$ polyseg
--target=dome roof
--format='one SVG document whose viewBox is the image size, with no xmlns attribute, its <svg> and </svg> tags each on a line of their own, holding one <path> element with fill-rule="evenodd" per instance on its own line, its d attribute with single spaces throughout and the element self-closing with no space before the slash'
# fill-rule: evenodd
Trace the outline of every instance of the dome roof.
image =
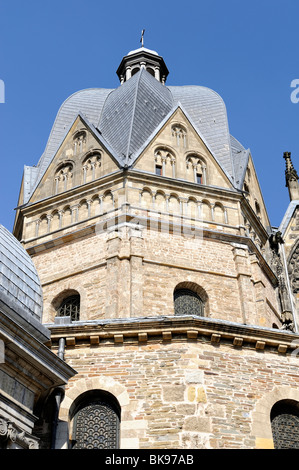
<svg viewBox="0 0 299 470">
<path fill-rule="evenodd" d="M 32 260 L 29 255 L 18 240 L 4 227 L 0 224 L 0 305 L 4 311 L 18 322 L 23 324 L 26 320 L 26 329 L 30 330 L 30 326 L 41 331 L 44 330 L 40 324 L 42 317 L 42 310 L 43 304 L 42 289 L 38 275 Z"/>
<path fill-rule="evenodd" d="M 239 144 L 237 150 L 229 130 L 226 107 L 221 97 L 214 91 L 206 87 L 198 86 L 166 86 L 145 69 L 141 69 L 115 89 L 89 89 L 80 91 L 72 95 L 64 102 L 59 110 L 50 135 L 45 151 L 36 167 L 25 167 L 24 176 L 24 204 L 28 201 L 67 133 L 79 113 L 95 130 L 121 167 L 132 165 L 150 139 L 163 123 L 166 117 L 175 111 L 176 107 L 180 106 L 231 181 L 233 186 L 237 188 L 237 181 L 241 168 L 239 160 L 239 155 L 244 155 L 245 149 Z M 128 54 L 123 60 L 135 55 L 138 49 Z M 150 51 L 152 57 L 155 51 Z"/>
</svg>

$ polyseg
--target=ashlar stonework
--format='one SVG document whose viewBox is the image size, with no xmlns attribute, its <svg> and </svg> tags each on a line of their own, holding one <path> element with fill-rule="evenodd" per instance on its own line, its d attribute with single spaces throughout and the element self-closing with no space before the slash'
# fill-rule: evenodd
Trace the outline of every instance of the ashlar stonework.
<svg viewBox="0 0 299 470">
<path fill-rule="evenodd" d="M 76 435 L 82 446 L 97 447 L 99 435 L 85 443 L 77 427 L 79 413 L 84 414 L 84 407 L 100 403 L 119 414 L 119 430 L 103 427 L 103 439 L 122 449 L 183 449 L 274 448 L 270 412 L 277 402 L 299 404 L 298 346 L 297 279 L 297 205 L 293 202 L 293 210 L 279 233 L 271 227 L 251 153 L 229 134 L 225 106 L 218 94 L 203 87 L 166 87 L 165 63 L 156 52 L 141 48 L 124 57 L 119 71 L 121 85 L 115 90 L 94 90 L 73 95 L 59 111 L 46 149 L 36 169 L 26 169 L 13 231 L 32 258 L 40 278 L 43 291 L 43 322 L 51 332 L 51 350 L 61 356 L 76 373 L 67 383 L 60 407 L 55 444 L 57 448 L 76 448 Z M 192 314 L 174 307 L 175 291 L 193 292 L 202 308 Z M 80 317 L 75 321 L 59 314 L 61 303 L 75 295 L 80 297 Z"/>
</svg>

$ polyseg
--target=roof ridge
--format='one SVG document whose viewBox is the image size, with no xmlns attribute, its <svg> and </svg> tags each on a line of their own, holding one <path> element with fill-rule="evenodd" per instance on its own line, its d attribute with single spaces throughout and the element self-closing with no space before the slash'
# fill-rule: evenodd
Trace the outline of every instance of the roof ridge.
<svg viewBox="0 0 299 470">
<path fill-rule="evenodd" d="M 138 92 L 139 90 L 139 86 L 141 78 L 142 72 L 143 74 L 143 69 L 141 69 L 139 73 L 138 71 L 138 78 L 135 91 L 134 101 L 132 111 L 132 115 L 129 133 L 127 147 L 127 149 L 125 157 L 125 161 L 126 165 L 128 165 L 129 155 L 130 157 L 129 153 L 132 135 L 133 130 L 133 126 L 135 118 L 135 114 L 137 99 Z"/>
</svg>

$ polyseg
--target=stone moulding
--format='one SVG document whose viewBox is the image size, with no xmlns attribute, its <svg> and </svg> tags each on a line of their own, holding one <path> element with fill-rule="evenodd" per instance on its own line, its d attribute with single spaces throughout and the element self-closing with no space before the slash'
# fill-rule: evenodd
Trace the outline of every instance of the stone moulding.
<svg viewBox="0 0 299 470">
<path fill-rule="evenodd" d="M 215 346 L 225 344 L 235 348 L 251 348 L 261 352 L 267 350 L 281 354 L 293 353 L 296 358 L 296 351 L 299 347 L 299 335 L 292 332 L 274 329 L 250 326 L 224 321 L 192 316 L 184 317 L 171 317 L 145 318 L 127 318 L 115 320 L 88 322 L 74 322 L 67 325 L 57 325 L 51 324 L 47 325 L 51 332 L 51 344 L 55 348 L 60 338 L 66 338 L 66 347 L 72 348 L 84 344 L 92 346 L 123 345 L 135 343 L 140 345 L 152 342 L 179 342 L 191 340 L 203 343 L 209 342 Z"/>
<path fill-rule="evenodd" d="M 31 449 L 39 449 L 39 440 L 35 437 L 29 434 L 22 431 L 12 422 L 1 417 L 0 418 L 0 442 L 4 448 L 16 447 L 20 448 Z"/>
</svg>

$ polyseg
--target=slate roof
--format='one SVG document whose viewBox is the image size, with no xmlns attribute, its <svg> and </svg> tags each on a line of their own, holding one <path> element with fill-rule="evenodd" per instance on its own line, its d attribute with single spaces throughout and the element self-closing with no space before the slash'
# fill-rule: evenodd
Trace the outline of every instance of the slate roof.
<svg viewBox="0 0 299 470">
<path fill-rule="evenodd" d="M 24 167 L 24 204 L 28 201 L 34 189 L 42 177 L 75 119 L 80 114 L 97 130 L 120 166 L 133 165 L 144 145 L 158 128 L 166 117 L 179 106 L 184 111 L 199 134 L 203 138 L 216 159 L 230 179 L 233 187 L 239 189 L 242 178 L 242 174 L 248 153 L 239 142 L 230 135 L 225 104 L 220 96 L 214 91 L 208 88 L 200 86 L 165 86 L 144 69 L 142 69 L 130 79 L 115 89 L 92 89 L 82 90 L 70 96 L 62 105 L 59 110 L 53 126 L 44 152 L 39 161 L 37 167 Z"/>
<path fill-rule="evenodd" d="M 129 155 L 135 154 L 173 107 L 173 98 L 169 89 L 156 80 L 153 76 L 143 69 L 126 82 L 121 86 L 108 95 L 97 127 L 118 155 L 122 155 L 126 161 Z"/>
<path fill-rule="evenodd" d="M 11 311 L 13 311 L 23 318 L 26 318 L 29 323 L 36 323 L 41 321 L 43 304 L 42 289 L 38 275 L 32 260 L 27 252 L 16 238 L 4 227 L 0 224 L 0 304 L 5 306 Z"/>
<path fill-rule="evenodd" d="M 250 149 L 246 149 L 232 136 L 230 136 L 231 142 L 232 157 L 235 174 L 235 187 L 241 190 L 242 189 L 249 157 L 250 153 Z"/>
</svg>

